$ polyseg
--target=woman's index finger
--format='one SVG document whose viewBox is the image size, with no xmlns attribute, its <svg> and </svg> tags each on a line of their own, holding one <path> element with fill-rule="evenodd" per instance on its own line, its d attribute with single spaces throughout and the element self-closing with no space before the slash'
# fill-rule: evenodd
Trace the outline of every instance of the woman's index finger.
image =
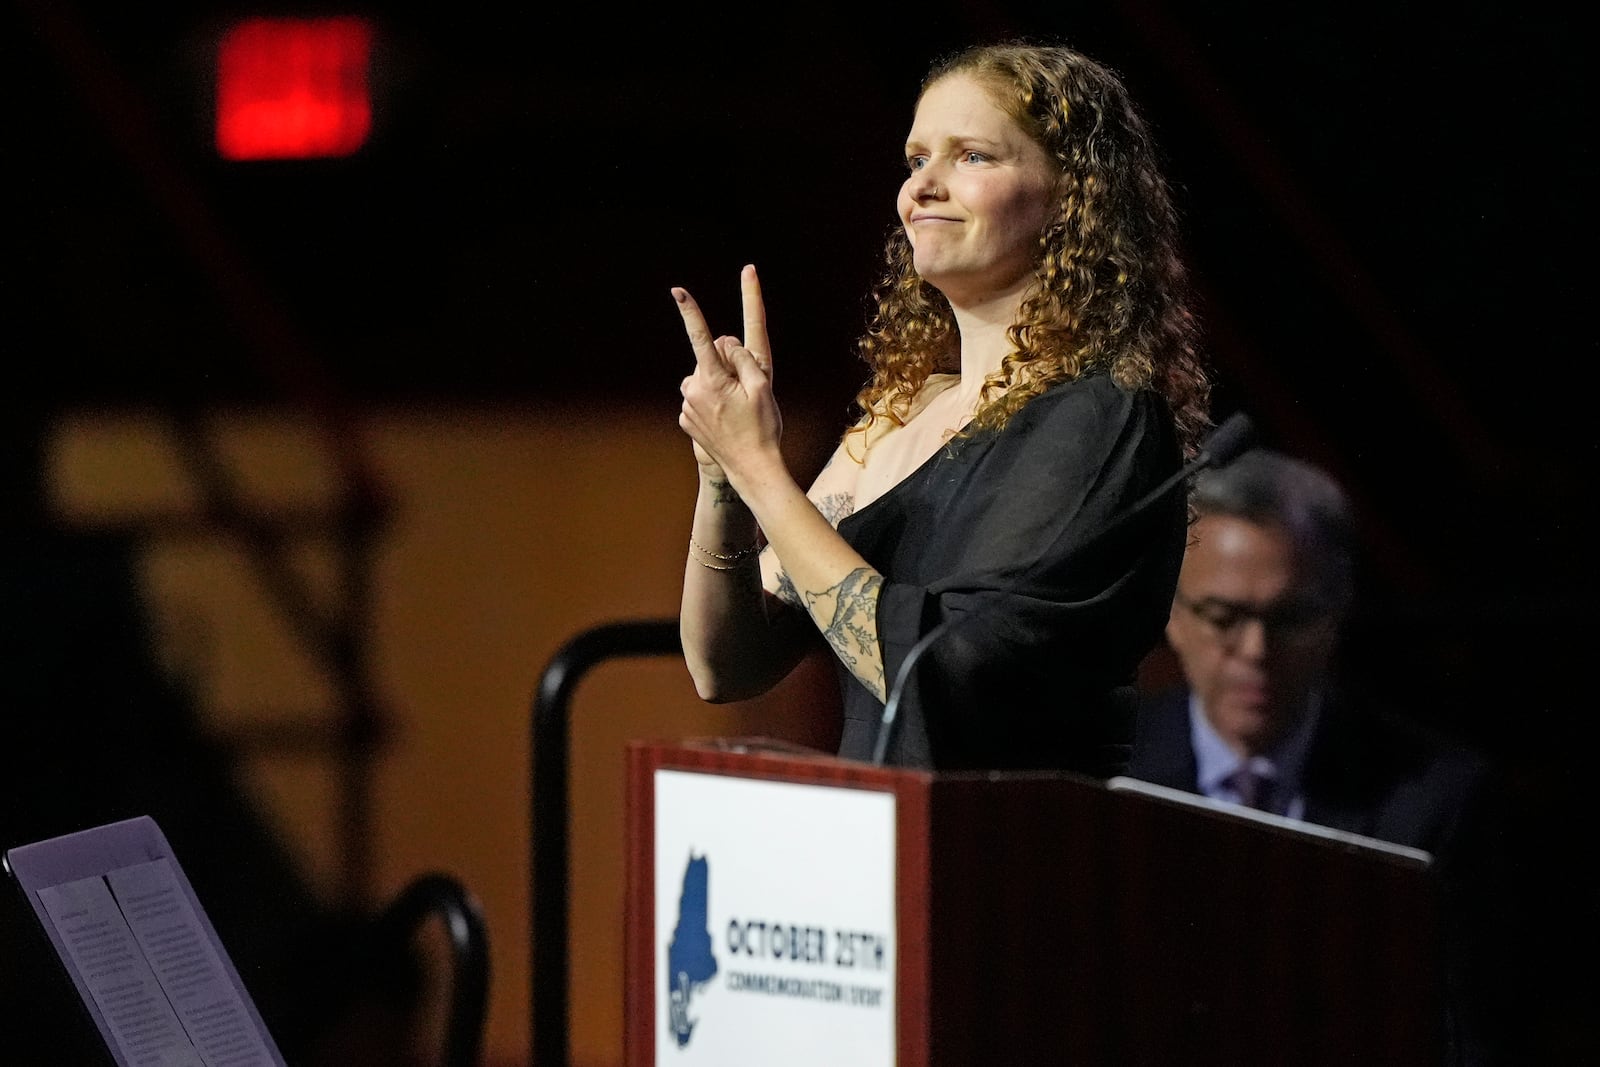
<svg viewBox="0 0 1600 1067">
<path fill-rule="evenodd" d="M 723 370 L 723 363 L 715 348 L 711 332 L 697 303 L 685 288 L 675 287 L 671 291 L 679 310 L 698 365 L 709 370 Z"/>
</svg>

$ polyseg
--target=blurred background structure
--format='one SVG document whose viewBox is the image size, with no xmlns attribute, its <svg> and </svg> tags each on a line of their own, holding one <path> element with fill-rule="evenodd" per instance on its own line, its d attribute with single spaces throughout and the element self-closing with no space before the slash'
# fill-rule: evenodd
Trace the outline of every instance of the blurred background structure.
<svg viewBox="0 0 1600 1067">
<path fill-rule="evenodd" d="M 1593 433 L 1586 367 L 1596 355 L 1587 302 L 1595 188 L 1592 65 L 1568 16 L 1512 3 L 1392 4 L 963 3 L 763 9 L 726 5 L 634 9 L 405 3 L 8 0 L 0 27 L 7 93 L 6 482 L 12 572 L 39 578 L 41 546 L 68 544 L 96 563 L 60 563 L 69 579 L 105 566 L 107 587 L 150 616 L 104 632 L 53 622 L 73 645 L 47 669 L 39 618 L 8 602 L 8 652 L 37 684 L 14 687 L 8 722 L 60 716 L 63 737 L 137 738 L 171 706 L 239 789 L 271 875 L 329 914 L 368 911 L 422 870 L 449 869 L 482 896 L 495 954 L 487 1055 L 508 1067 L 526 1050 L 527 717 L 537 677 L 563 641 L 589 625 L 674 613 L 695 477 L 675 413 L 689 354 L 667 288 L 688 285 L 722 329 L 737 330 L 739 265 L 762 267 L 793 465 L 804 475 L 822 462 L 863 374 L 853 350 L 889 226 L 917 79 L 934 56 L 957 45 L 1019 34 L 1059 38 L 1118 68 L 1156 131 L 1183 212 L 1220 417 L 1244 409 L 1270 444 L 1320 463 L 1349 487 L 1363 519 L 1363 599 L 1349 654 L 1390 683 L 1410 712 L 1501 759 L 1544 828 L 1527 853 L 1565 863 L 1594 800 L 1579 771 L 1592 759 Z M 618 1059 L 621 742 L 635 736 L 764 732 L 831 746 L 829 674 L 809 666 L 769 701 L 704 709 L 674 664 L 652 664 L 588 685 L 574 755 L 574 900 L 575 1060 L 600 1066 Z M 252 18 L 341 19 L 359 29 L 369 122 L 340 128 L 331 157 L 237 159 L 218 150 L 222 44 Z M 125 639 L 157 698 L 66 702 L 61 677 L 94 675 Z M 1552 878 L 1549 906 L 1576 919 L 1562 949 L 1592 973 L 1594 893 Z M 39 733 L 0 737 L 12 761 L 49 766 Z M 42 813 L 3 826 L 49 826 Z"/>
</svg>

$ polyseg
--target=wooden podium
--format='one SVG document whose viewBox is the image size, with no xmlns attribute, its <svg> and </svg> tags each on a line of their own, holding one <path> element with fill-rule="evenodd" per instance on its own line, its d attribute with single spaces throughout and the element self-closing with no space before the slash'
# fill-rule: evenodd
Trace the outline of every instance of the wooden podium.
<svg viewBox="0 0 1600 1067">
<path fill-rule="evenodd" d="M 749 739 L 678 743 L 637 742 L 629 746 L 625 971 L 625 1062 L 630 1066 L 714 1062 L 689 1055 L 757 1006 L 774 1049 L 783 1047 L 786 1005 L 808 1013 L 792 1032 L 823 1043 L 813 1063 L 891 1062 L 902 1067 L 1051 1064 L 1435 1064 L 1443 1053 L 1437 902 L 1427 856 L 1191 800 L 1139 791 L 1067 774 L 939 774 L 883 768 Z M 678 920 L 718 957 L 691 1037 L 678 1041 L 668 1025 L 667 939 L 657 907 L 681 888 L 660 875 L 656 838 L 730 840 L 776 848 L 778 885 L 832 909 L 855 899 L 828 856 L 787 855 L 780 826 L 752 815 L 752 803 L 712 804 L 684 828 L 658 810 L 657 793 L 668 782 L 717 789 L 787 783 L 890 804 L 893 827 L 889 970 L 873 975 L 893 1001 L 880 1006 L 893 1054 L 865 1059 L 826 1046 L 832 1019 L 855 1022 L 872 1014 L 840 994 L 865 985 L 835 971 L 838 931 L 765 910 L 757 898 L 728 904 L 722 875 L 744 850 L 724 843 L 709 857 L 709 889 L 681 884 L 702 910 Z M 752 1049 L 743 1063 L 787 1063 Z M 742 820 L 731 840 L 714 824 Z M 755 941 L 756 927 L 779 936 Z"/>
</svg>

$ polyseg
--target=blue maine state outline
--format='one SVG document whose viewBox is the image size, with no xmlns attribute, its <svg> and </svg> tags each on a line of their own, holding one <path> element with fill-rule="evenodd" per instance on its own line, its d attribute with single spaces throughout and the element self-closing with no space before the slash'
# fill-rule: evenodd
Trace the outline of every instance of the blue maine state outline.
<svg viewBox="0 0 1600 1067">
<path fill-rule="evenodd" d="M 696 858 L 691 851 L 684 874 L 679 901 L 677 922 L 667 953 L 668 1026 L 679 1047 L 686 1047 L 698 1021 L 688 1016 L 691 993 L 717 974 L 717 963 L 712 953 L 712 944 L 708 924 L 708 860 L 703 856 Z"/>
</svg>

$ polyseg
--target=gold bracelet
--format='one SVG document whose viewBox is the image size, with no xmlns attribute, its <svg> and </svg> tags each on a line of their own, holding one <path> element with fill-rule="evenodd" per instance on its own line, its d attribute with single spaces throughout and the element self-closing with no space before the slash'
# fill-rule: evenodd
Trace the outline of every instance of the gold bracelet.
<svg viewBox="0 0 1600 1067">
<path fill-rule="evenodd" d="M 737 562 L 723 565 L 710 563 L 702 559 L 695 555 L 691 554 L 690 558 L 695 562 L 701 566 L 714 571 L 726 572 L 738 570 L 744 568 L 749 559 L 741 560 Z"/>
<path fill-rule="evenodd" d="M 759 542 L 730 554 L 725 554 L 712 551 L 699 544 L 691 535 L 690 540 L 690 547 L 704 556 L 726 563 L 737 564 L 761 552 L 761 546 Z M 726 569 L 714 567 L 711 569 Z"/>
</svg>

